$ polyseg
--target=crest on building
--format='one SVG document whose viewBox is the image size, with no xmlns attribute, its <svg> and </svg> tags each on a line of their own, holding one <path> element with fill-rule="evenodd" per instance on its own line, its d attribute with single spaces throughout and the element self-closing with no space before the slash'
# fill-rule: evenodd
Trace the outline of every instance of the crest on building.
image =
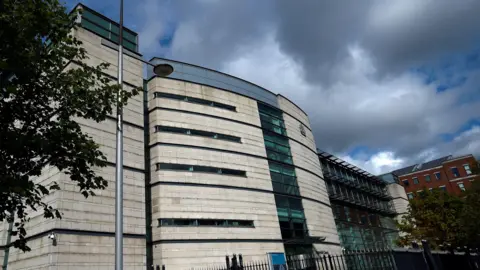
<svg viewBox="0 0 480 270">
<path fill-rule="evenodd" d="M 306 137 L 306 132 L 304 127 L 303 124 L 300 124 L 299 127 L 301 134 Z"/>
</svg>

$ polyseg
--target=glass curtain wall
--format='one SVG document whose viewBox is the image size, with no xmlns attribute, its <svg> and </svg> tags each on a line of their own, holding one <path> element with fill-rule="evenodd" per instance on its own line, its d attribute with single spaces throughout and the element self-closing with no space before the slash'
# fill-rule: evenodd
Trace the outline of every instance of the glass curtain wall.
<svg viewBox="0 0 480 270">
<path fill-rule="evenodd" d="M 384 216 L 361 209 L 336 203 L 332 203 L 332 208 L 337 228 L 342 245 L 346 250 L 351 250 L 379 249 L 392 247 L 393 242 L 397 235 L 393 218 Z"/>
<path fill-rule="evenodd" d="M 393 211 L 386 189 L 386 185 L 380 182 L 372 181 L 364 175 L 345 168 L 327 159 L 320 159 L 324 175 L 328 193 L 331 200 L 332 209 L 334 216 L 342 247 L 348 250 L 358 250 L 388 248 L 393 247 L 394 241 L 398 236 L 395 223 L 392 217 Z"/>
<path fill-rule="evenodd" d="M 95 12 L 83 7 L 82 12 L 81 26 L 115 43 L 119 44 L 119 29 L 118 24 L 100 15 Z M 123 31 L 123 46 L 131 51 L 138 52 L 138 39 L 137 34 L 124 28 Z"/>
<path fill-rule="evenodd" d="M 282 238 L 285 243 L 285 250 L 288 255 L 311 253 L 312 249 L 311 245 L 304 242 L 308 237 L 308 231 L 304 212 L 294 167 L 288 138 L 282 114 L 282 111 L 262 103 L 258 103 L 259 112 L 268 161 L 273 190 L 275 193 L 275 199 Z"/>
</svg>

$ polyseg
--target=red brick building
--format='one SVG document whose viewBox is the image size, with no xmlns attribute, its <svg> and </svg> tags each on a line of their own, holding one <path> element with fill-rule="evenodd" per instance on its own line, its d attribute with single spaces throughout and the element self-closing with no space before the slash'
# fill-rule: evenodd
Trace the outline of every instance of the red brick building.
<svg viewBox="0 0 480 270">
<path fill-rule="evenodd" d="M 439 188 L 444 190 L 450 193 L 459 195 L 471 186 L 471 182 L 478 175 L 474 175 L 472 171 L 472 166 L 478 162 L 473 155 L 468 155 L 456 157 L 449 155 L 430 161 L 409 166 L 392 172 L 398 176 L 401 185 L 404 186 L 406 192 L 409 199 L 411 199 L 417 196 L 422 192 L 424 188 L 430 189 Z"/>
</svg>

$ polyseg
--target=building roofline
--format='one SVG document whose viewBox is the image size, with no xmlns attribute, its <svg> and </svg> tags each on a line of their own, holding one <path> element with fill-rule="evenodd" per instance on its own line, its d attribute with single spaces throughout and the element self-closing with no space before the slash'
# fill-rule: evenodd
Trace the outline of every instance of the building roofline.
<svg viewBox="0 0 480 270">
<path fill-rule="evenodd" d="M 72 14 L 74 10 L 78 9 L 80 7 L 84 8 L 98 16 L 110 21 L 117 26 L 119 26 L 119 23 L 112 19 L 98 12 L 93 9 L 82 3 L 78 3 L 70 10 L 69 14 Z M 138 33 L 123 25 L 123 29 L 136 35 L 138 39 Z"/>
<path fill-rule="evenodd" d="M 195 64 L 193 64 L 176 60 L 166 58 L 158 57 L 153 57 L 147 62 L 151 62 L 156 59 L 157 59 L 175 62 L 175 63 L 184 64 L 200 68 L 210 71 L 218 73 L 224 75 L 243 81 L 252 85 L 260 88 L 266 91 L 272 93 L 270 94 L 279 95 L 267 89 L 256 84 L 241 78 L 237 77 L 233 75 L 229 74 L 216 70 L 206 67 Z"/>
<path fill-rule="evenodd" d="M 423 169 L 424 170 L 415 171 L 408 173 L 400 175 L 397 176 L 399 177 L 403 177 L 408 176 L 419 173 L 424 172 L 431 170 L 435 170 L 442 167 L 442 165 L 438 165 L 440 166 L 437 166 L 429 168 Z"/>
<path fill-rule="evenodd" d="M 293 104 L 299 109 L 308 117 L 307 113 L 296 104 L 286 97 L 280 94 L 274 92 L 254 83 L 241 78 L 221 71 L 216 70 L 206 67 L 195 64 L 190 63 L 171 59 L 160 57 L 153 56 L 148 62 L 152 63 L 151 62 L 156 59 L 169 61 L 181 64 L 184 64 L 204 69 L 210 71 L 214 72 L 231 77 L 232 78 L 245 82 L 268 92 L 276 96 L 280 96 L 284 98 Z"/>
<path fill-rule="evenodd" d="M 296 106 L 301 112 L 305 114 L 305 117 L 306 115 L 308 120 L 308 114 L 301 108 L 295 103 L 292 101 L 287 97 L 281 94 L 277 94 L 277 96 L 279 96 L 285 99 L 291 103 L 292 104 Z"/>
<path fill-rule="evenodd" d="M 464 155 L 456 157 L 452 157 L 452 158 L 447 160 L 442 163 L 443 165 L 443 163 L 447 163 L 459 160 L 465 158 L 471 157 L 474 158 L 473 154 L 467 154 L 465 155 Z"/>
<path fill-rule="evenodd" d="M 356 174 L 359 174 L 364 176 L 377 182 L 387 184 L 384 180 L 379 177 L 372 174 L 354 165 L 347 162 L 336 156 L 325 151 L 324 151 L 317 149 L 317 154 L 320 158 L 327 159 L 340 166 Z M 333 157 L 334 159 L 331 158 Z"/>
<path fill-rule="evenodd" d="M 404 176 L 407 176 L 418 173 L 430 170 L 439 168 L 439 167 L 443 166 L 443 164 L 459 160 L 464 158 L 468 158 L 471 157 L 475 159 L 476 158 L 472 155 L 474 154 L 465 154 L 467 155 L 463 155 L 455 157 L 451 155 L 444 156 L 448 158 L 447 159 L 443 161 L 437 166 L 423 169 L 415 171 L 411 171 L 407 173 L 399 175 L 399 174 L 396 175 L 400 177 Z M 421 164 L 419 163 L 411 165 L 398 169 L 394 171 L 392 171 L 392 173 L 396 173 L 397 172 L 416 165 Z M 437 159 L 433 159 L 426 162 L 423 162 L 423 164 L 436 160 Z"/>
</svg>

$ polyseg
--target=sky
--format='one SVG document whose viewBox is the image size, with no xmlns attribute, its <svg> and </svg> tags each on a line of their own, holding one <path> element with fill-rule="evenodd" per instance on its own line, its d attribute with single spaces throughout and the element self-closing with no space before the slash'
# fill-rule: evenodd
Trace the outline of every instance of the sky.
<svg viewBox="0 0 480 270">
<path fill-rule="evenodd" d="M 240 77 L 287 97 L 308 113 L 318 147 L 374 174 L 379 174 L 446 155 L 480 154 L 480 5 L 479 0 L 298 0 L 125 0 L 125 25 L 140 35 L 140 50 L 146 59 L 158 56 L 200 65 Z M 86 0 L 81 2 L 115 20 L 119 17 L 119 0 Z M 69 9 L 80 1 L 68 0 L 65 4 Z"/>
</svg>

